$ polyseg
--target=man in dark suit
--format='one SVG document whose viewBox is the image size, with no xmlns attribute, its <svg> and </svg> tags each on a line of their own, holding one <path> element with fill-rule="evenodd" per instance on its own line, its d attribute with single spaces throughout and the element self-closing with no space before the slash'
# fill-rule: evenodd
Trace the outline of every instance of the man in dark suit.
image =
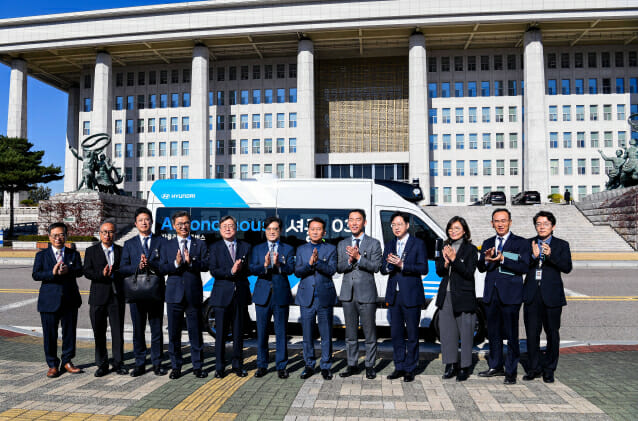
<svg viewBox="0 0 638 421">
<path fill-rule="evenodd" d="M 209 374 L 202 370 L 203 362 L 203 330 L 201 312 L 203 297 L 203 289 L 201 273 L 207 271 L 207 247 L 205 242 L 192 237 L 190 229 L 191 220 L 189 212 L 184 211 L 176 211 L 171 218 L 173 227 L 176 232 L 176 237 L 164 243 L 160 253 L 161 272 L 167 274 L 165 299 L 167 304 L 169 343 L 168 349 L 171 360 L 172 369 L 169 378 L 178 379 L 181 375 L 181 368 L 183 363 L 181 346 L 182 324 L 185 314 L 191 351 L 191 359 L 193 367 L 193 374 L 198 378 L 205 378 Z"/>
<path fill-rule="evenodd" d="M 167 373 L 166 369 L 161 366 L 163 343 L 163 336 L 162 327 L 164 312 L 164 301 L 150 300 L 131 302 L 129 306 L 133 327 L 133 339 L 135 362 L 134 368 L 131 372 L 132 377 L 140 376 L 146 372 L 145 362 L 147 350 L 145 336 L 145 332 L 147 321 L 150 326 L 151 336 L 151 359 L 154 374 L 161 377 Z M 148 208 L 140 207 L 135 211 L 135 226 L 140 234 L 128 240 L 124 243 L 119 271 L 123 278 L 135 274 L 136 270 L 142 271 L 149 270 L 160 275 L 160 258 L 159 253 L 163 241 L 162 237 L 152 235 L 152 213 Z"/>
<path fill-rule="evenodd" d="M 339 297 L 343 307 L 346 329 L 346 339 L 347 369 L 339 375 L 344 378 L 358 373 L 357 363 L 358 357 L 358 329 L 360 321 L 364 334 L 366 347 L 366 378 L 373 379 L 377 376 L 374 367 L 377 352 L 376 333 L 376 310 L 377 292 L 374 274 L 379 271 L 382 260 L 382 253 L 379 241 L 363 233 L 366 225 L 366 215 L 364 209 L 356 209 L 349 212 L 348 226 L 353 236 L 340 241 L 337 247 L 338 260 L 337 271 L 343 274 L 341 289 Z"/>
<path fill-rule="evenodd" d="M 257 322 L 257 370 L 254 377 L 262 377 L 267 373 L 268 359 L 268 323 L 273 315 L 276 341 L 276 367 L 279 378 L 285 379 L 289 377 L 286 367 L 288 362 L 287 339 L 287 326 L 289 314 L 289 306 L 292 301 L 292 296 L 288 276 L 294 272 L 294 248 L 280 241 L 281 229 L 284 223 L 277 217 L 270 217 L 265 220 L 264 224 L 267 241 L 254 247 L 252 251 L 250 263 L 250 272 L 258 277 L 253 293 Z"/>
<path fill-rule="evenodd" d="M 115 225 L 110 222 L 104 222 L 99 228 L 100 243 L 87 248 L 85 253 L 84 270 L 85 277 L 91 280 L 89 300 L 91 325 L 94 333 L 96 370 L 95 377 L 101 377 L 109 373 L 109 369 L 106 334 L 107 328 L 107 318 L 111 328 L 113 363 L 113 371 L 120 375 L 128 374 L 128 370 L 123 366 L 123 339 L 125 304 L 124 292 L 119 268 L 122 251 L 122 247 L 113 243 L 115 234 Z"/>
<path fill-rule="evenodd" d="M 303 354 L 305 367 L 300 377 L 305 380 L 314 374 L 315 356 L 313 332 L 317 325 L 316 321 L 318 318 L 318 328 L 321 339 L 321 353 L 320 368 L 322 376 L 325 380 L 331 380 L 332 350 L 332 330 L 334 305 L 336 304 L 336 290 L 332 278 L 337 268 L 337 258 L 336 247 L 322 241 L 325 233 L 325 222 L 321 218 L 315 217 L 309 222 L 308 231 L 310 242 L 300 246 L 297 250 L 295 262 L 295 275 L 300 278 L 295 299 L 295 303 L 300 306 L 303 338 Z"/>
<path fill-rule="evenodd" d="M 41 282 L 38 298 L 37 309 L 41 316 L 43 335 L 44 350 L 48 367 L 47 377 L 58 377 L 62 370 L 75 374 L 83 372 L 80 368 L 75 367 L 71 360 L 75 357 L 76 345 L 76 332 L 78 309 L 81 305 L 81 299 L 76 279 L 82 276 L 82 264 L 80 255 L 76 250 L 65 247 L 67 228 L 64 223 L 53 223 L 48 228 L 50 244 L 48 248 L 37 253 L 34 261 L 32 277 L 35 281 Z M 57 349 L 58 327 L 60 323 L 62 327 L 62 350 L 61 361 L 57 356 Z"/>
<path fill-rule="evenodd" d="M 420 239 L 409 234 L 409 215 L 396 211 L 391 217 L 391 227 L 395 238 L 385 244 L 381 269 L 381 273 L 389 275 L 385 295 L 386 302 L 389 307 L 391 320 L 390 324 L 393 349 L 394 371 L 386 377 L 391 380 L 403 377 L 405 382 L 414 382 L 416 368 L 418 361 L 418 333 L 421 311 L 425 301 L 422 277 L 428 273 L 428 257 L 425 243 Z M 407 331 L 407 343 L 404 337 Z"/>
<path fill-rule="evenodd" d="M 233 216 L 227 215 L 220 219 L 219 230 L 223 239 L 212 244 L 209 250 L 209 269 L 214 281 L 209 302 L 214 309 L 217 329 L 215 349 L 216 353 L 216 365 L 215 378 L 224 378 L 225 358 L 225 348 L 229 325 L 232 325 L 233 344 L 232 371 L 239 377 L 247 377 L 247 372 L 243 366 L 243 330 L 244 316 L 251 301 L 251 296 L 248 278 L 249 274 L 249 266 L 247 261 L 251 248 L 249 244 L 236 239 L 237 227 L 237 221 Z"/>
<path fill-rule="evenodd" d="M 530 240 L 532 249 L 531 263 L 525 279 L 525 284 L 523 290 L 524 312 L 524 321 L 527 337 L 528 369 L 522 380 L 530 381 L 542 374 L 545 383 L 553 383 L 559 355 L 560 337 L 559 332 L 562 307 L 567 305 L 561 273 L 570 273 L 572 269 L 572 261 L 569 243 L 554 236 L 553 232 L 556 224 L 556 218 L 551 212 L 541 211 L 534 216 L 533 221 L 538 235 Z M 540 335 L 543 328 L 547 338 L 546 352 L 542 356 L 540 352 Z"/>
<path fill-rule="evenodd" d="M 497 235 L 487 239 L 483 242 L 477 266 L 480 272 L 486 272 L 483 299 L 486 306 L 489 347 L 488 365 L 489 369 L 478 374 L 482 377 L 505 376 L 504 384 L 509 385 L 516 383 L 517 366 L 519 361 L 520 354 L 518 328 L 520 308 L 522 303 L 523 281 L 522 275 L 528 271 L 531 251 L 528 240 L 509 232 L 512 221 L 510 211 L 502 207 L 493 211 L 491 223 Z M 507 356 L 503 358 L 503 335 L 507 341 Z"/>
</svg>

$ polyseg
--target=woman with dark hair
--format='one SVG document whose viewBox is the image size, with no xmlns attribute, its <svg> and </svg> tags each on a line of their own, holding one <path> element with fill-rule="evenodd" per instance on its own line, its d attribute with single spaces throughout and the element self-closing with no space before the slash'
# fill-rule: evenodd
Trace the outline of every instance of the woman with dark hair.
<svg viewBox="0 0 638 421">
<path fill-rule="evenodd" d="M 471 242 L 470 230 L 464 218 L 455 215 L 449 221 L 446 227 L 447 238 L 440 254 L 436 259 L 436 272 L 442 279 L 437 296 L 436 304 L 439 309 L 438 318 L 442 358 L 445 369 L 443 379 L 449 379 L 455 376 L 457 381 L 463 381 L 468 378 L 472 361 L 473 334 L 476 318 L 477 300 L 476 300 L 474 275 L 478 259 L 478 250 Z M 458 344 L 460 339 L 461 345 L 461 359 L 459 367 L 458 360 Z"/>
</svg>

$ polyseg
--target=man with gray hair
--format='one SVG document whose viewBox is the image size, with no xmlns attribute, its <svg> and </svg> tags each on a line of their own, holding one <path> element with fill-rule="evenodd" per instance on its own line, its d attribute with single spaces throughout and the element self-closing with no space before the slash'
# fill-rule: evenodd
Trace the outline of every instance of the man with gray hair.
<svg viewBox="0 0 638 421">
<path fill-rule="evenodd" d="M 91 280 L 89 299 L 90 313 L 89 313 L 95 341 L 95 361 L 97 368 L 94 377 L 101 377 L 109 373 L 109 365 L 106 339 L 107 319 L 111 327 L 112 349 L 113 360 L 112 371 L 120 375 L 129 374 L 123 363 L 123 340 L 125 301 L 122 277 L 119 272 L 120 261 L 122 254 L 122 247 L 114 243 L 116 228 L 114 223 L 106 221 L 102 223 L 99 229 L 100 242 L 88 248 L 85 253 L 84 270 L 85 277 Z"/>
</svg>

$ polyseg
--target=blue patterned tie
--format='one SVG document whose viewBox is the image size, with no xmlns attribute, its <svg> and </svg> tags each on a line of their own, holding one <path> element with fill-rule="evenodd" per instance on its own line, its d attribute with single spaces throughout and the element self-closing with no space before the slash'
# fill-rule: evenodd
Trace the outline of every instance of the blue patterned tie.
<svg viewBox="0 0 638 421">
<path fill-rule="evenodd" d="M 499 243 L 497 249 L 498 253 L 501 253 L 503 250 L 503 239 L 502 237 L 498 237 Z"/>
</svg>

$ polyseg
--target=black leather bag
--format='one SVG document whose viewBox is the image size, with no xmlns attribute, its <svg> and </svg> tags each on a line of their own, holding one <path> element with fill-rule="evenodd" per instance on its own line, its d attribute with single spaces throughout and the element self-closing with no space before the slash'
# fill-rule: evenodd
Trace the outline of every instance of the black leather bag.
<svg viewBox="0 0 638 421">
<path fill-rule="evenodd" d="M 126 301 L 130 303 L 141 302 L 139 301 L 164 302 L 164 281 L 163 277 L 156 274 L 149 270 L 140 271 L 136 269 L 136 273 L 125 278 L 124 279 L 124 289 Z"/>
</svg>

